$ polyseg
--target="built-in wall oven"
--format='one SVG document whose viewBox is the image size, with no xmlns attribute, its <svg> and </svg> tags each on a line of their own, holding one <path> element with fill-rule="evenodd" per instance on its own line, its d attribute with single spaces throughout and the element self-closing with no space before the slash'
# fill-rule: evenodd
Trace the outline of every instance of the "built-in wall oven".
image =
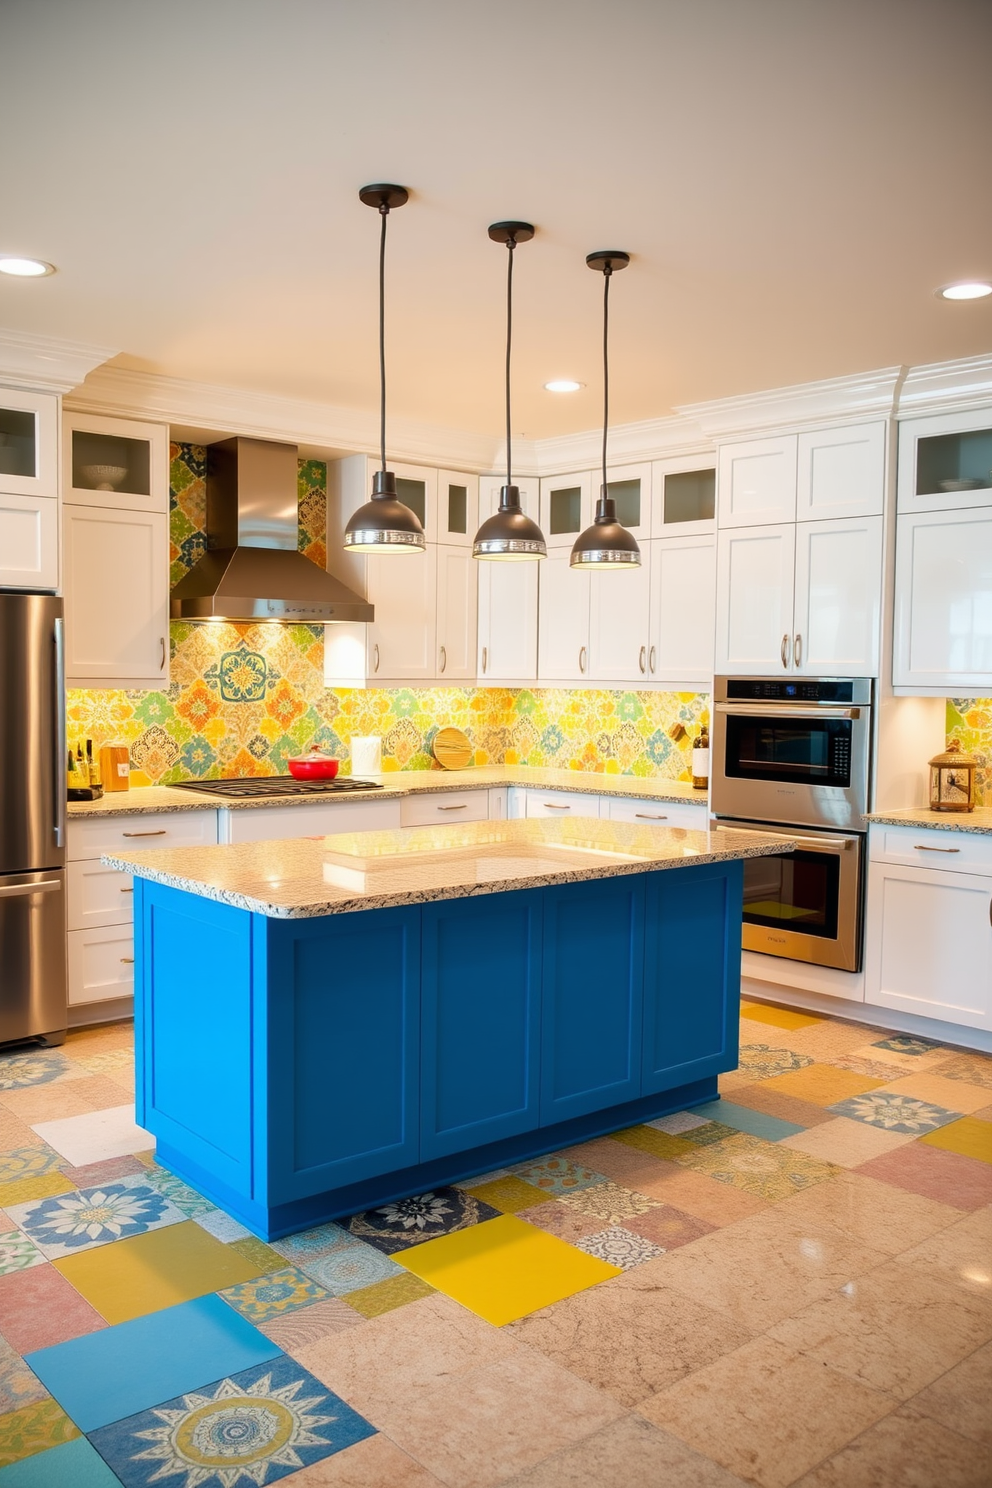
<svg viewBox="0 0 992 1488">
<path fill-rule="evenodd" d="M 743 948 L 849 971 L 861 969 L 865 825 L 871 775 L 871 724 L 872 682 L 868 679 L 767 679 L 719 677 L 715 679 L 712 727 L 712 808 L 720 826 L 781 833 L 797 843 L 796 850 L 767 858 L 745 860 Z"/>
</svg>

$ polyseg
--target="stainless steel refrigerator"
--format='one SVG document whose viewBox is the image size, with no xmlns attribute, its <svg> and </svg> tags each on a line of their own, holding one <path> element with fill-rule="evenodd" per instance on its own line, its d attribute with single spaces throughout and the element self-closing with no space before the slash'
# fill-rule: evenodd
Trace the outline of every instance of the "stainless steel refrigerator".
<svg viewBox="0 0 992 1488">
<path fill-rule="evenodd" d="M 67 1020 L 66 849 L 66 762 L 62 600 L 43 594 L 1 593 L 0 598 L 0 1042 L 38 1038 L 51 1045 L 64 1041 Z"/>
</svg>

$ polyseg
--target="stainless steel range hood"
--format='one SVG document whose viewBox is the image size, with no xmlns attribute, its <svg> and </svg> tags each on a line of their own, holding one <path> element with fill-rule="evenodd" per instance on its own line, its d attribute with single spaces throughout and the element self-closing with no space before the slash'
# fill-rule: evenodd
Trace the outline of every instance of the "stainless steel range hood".
<svg viewBox="0 0 992 1488">
<path fill-rule="evenodd" d="M 291 444 L 239 437 L 216 443 L 207 449 L 207 552 L 171 592 L 170 616 L 190 620 L 272 621 L 286 623 L 364 622 L 373 620 L 373 606 L 298 551 L 297 448 Z"/>
</svg>

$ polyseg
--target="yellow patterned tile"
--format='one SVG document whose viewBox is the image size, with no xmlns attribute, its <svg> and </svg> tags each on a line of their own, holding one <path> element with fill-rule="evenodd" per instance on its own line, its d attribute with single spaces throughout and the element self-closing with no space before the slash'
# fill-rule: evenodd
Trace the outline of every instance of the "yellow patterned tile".
<svg viewBox="0 0 992 1488">
<path fill-rule="evenodd" d="M 16 1180 L 0 1184 L 0 1208 L 6 1208 L 33 1200 L 62 1194 L 72 1191 L 74 1186 L 61 1172 L 54 1172 L 42 1176 Z"/>
</svg>

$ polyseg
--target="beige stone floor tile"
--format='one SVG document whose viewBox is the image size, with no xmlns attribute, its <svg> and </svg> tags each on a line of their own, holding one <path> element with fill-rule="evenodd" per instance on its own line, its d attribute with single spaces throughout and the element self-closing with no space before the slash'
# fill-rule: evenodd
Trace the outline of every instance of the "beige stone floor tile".
<svg viewBox="0 0 992 1488">
<path fill-rule="evenodd" d="M 758 1488 L 784 1488 L 896 1407 L 891 1397 L 847 1378 L 768 1338 L 758 1338 L 641 1404 L 639 1412 Z"/>
<path fill-rule="evenodd" d="M 907 1402 L 911 1409 L 936 1421 L 951 1430 L 992 1450 L 992 1342 L 976 1351 Z"/>
<path fill-rule="evenodd" d="M 745 1191 L 674 1164 L 666 1164 L 673 1170 L 654 1180 L 642 1180 L 638 1191 L 719 1227 L 725 1226 L 768 1210 L 770 1206 L 763 1200 Z"/>
<path fill-rule="evenodd" d="M 754 1084 L 757 1078 L 755 1074 L 745 1069 L 739 1069 L 719 1075 L 718 1080 L 719 1094 L 732 1098 L 732 1090 Z"/>
<path fill-rule="evenodd" d="M 603 1230 L 603 1222 L 599 1217 L 583 1213 L 557 1199 L 550 1203 L 537 1203 L 533 1208 L 517 1211 L 517 1217 L 571 1244 Z"/>
<path fill-rule="evenodd" d="M 117 1107 L 128 1102 L 120 1086 L 108 1077 L 96 1075 L 0 1092 L 0 1105 L 29 1125 Z"/>
<path fill-rule="evenodd" d="M 491 1488 L 515 1477 L 560 1449 L 583 1439 L 625 1413 L 612 1397 L 570 1374 L 537 1352 L 522 1348 L 514 1357 L 447 1378 L 438 1377 L 412 1397 L 397 1398 L 388 1412 L 385 1429 L 390 1439 L 450 1488 Z"/>
<path fill-rule="evenodd" d="M 710 1307 L 666 1285 L 658 1265 L 662 1256 L 600 1286 L 578 1294 L 508 1325 L 504 1331 L 630 1407 L 747 1340 L 751 1332 Z"/>
<path fill-rule="evenodd" d="M 8 1152 L 21 1147 L 43 1147 L 47 1146 L 43 1138 L 33 1131 L 30 1125 L 14 1114 L 0 1106 L 0 1151 Z"/>
<path fill-rule="evenodd" d="M 915 1245 L 960 1220 L 961 1210 L 858 1173 L 842 1170 L 833 1179 L 803 1191 L 777 1205 L 776 1212 L 796 1223 L 831 1225 L 857 1240 L 889 1255 L 894 1255 Z"/>
<path fill-rule="evenodd" d="M 820 1106 L 766 1088 L 762 1083 L 740 1087 L 734 1094 L 734 1103 L 780 1118 L 805 1128 L 821 1124 L 834 1119 L 832 1112 Z"/>
<path fill-rule="evenodd" d="M 608 1138 L 604 1138 L 567 1149 L 561 1155 L 577 1165 L 590 1169 L 613 1181 L 638 1190 L 641 1178 L 651 1183 L 674 1171 L 674 1164 L 642 1150 Z"/>
<path fill-rule="evenodd" d="M 828 1063 L 833 1055 L 848 1054 L 875 1038 L 886 1037 L 885 1030 L 871 1028 L 862 1024 L 846 1023 L 839 1020 L 829 1020 L 816 1027 L 796 1030 L 791 1034 L 789 1047 Z"/>
<path fill-rule="evenodd" d="M 887 1094 L 903 1095 L 931 1103 L 944 1109 L 968 1115 L 988 1104 L 988 1091 L 982 1087 L 958 1080 L 947 1079 L 938 1073 L 921 1073 L 903 1076 L 885 1087 Z"/>
<path fill-rule="evenodd" d="M 793 1488 L 987 1488 L 992 1479 L 992 1453 L 911 1409 L 904 1407 L 886 1417 L 799 1480 Z"/>
<path fill-rule="evenodd" d="M 386 1436 L 380 1433 L 290 1475 L 293 1488 L 436 1488 L 440 1481 L 398 1447 Z"/>
<path fill-rule="evenodd" d="M 825 1107 L 881 1087 L 887 1082 L 841 1069 L 827 1063 L 817 1063 L 804 1068 L 771 1077 L 766 1083 L 770 1089 Z"/>
<path fill-rule="evenodd" d="M 899 1254 L 895 1258 L 899 1263 L 935 1276 L 958 1289 L 964 1291 L 992 1310 L 992 1207 L 985 1207 L 970 1214 Z"/>
<path fill-rule="evenodd" d="M 741 1480 L 639 1415 L 631 1413 L 575 1445 L 556 1454 L 529 1471 L 505 1484 L 503 1488 L 741 1488 Z"/>
<path fill-rule="evenodd" d="M 844 1167 L 852 1168 L 914 1140 L 912 1135 L 887 1131 L 844 1117 L 836 1117 L 830 1121 L 785 1138 L 777 1144 Z"/>
<path fill-rule="evenodd" d="M 299 1356 L 299 1350 L 312 1345 L 324 1338 L 362 1325 L 365 1319 L 342 1298 L 329 1297 L 287 1314 L 258 1322 L 255 1326 L 285 1352 L 295 1358 Z"/>
<path fill-rule="evenodd" d="M 510 1361 L 524 1349 L 505 1329 L 497 1329 L 447 1297 L 434 1295 L 361 1323 L 360 1327 L 330 1335 L 295 1350 L 294 1357 L 376 1426 L 383 1427 L 394 1409 L 413 1407 L 421 1394 L 466 1372 Z"/>
<path fill-rule="evenodd" d="M 68 1033 L 62 1050 L 70 1059 L 111 1049 L 133 1049 L 134 1043 L 133 1022 L 129 1019 L 120 1022 L 100 1025 L 78 1030 L 72 1030 Z"/>
<path fill-rule="evenodd" d="M 854 1055 L 868 1060 L 877 1061 L 905 1074 L 929 1072 L 934 1072 L 949 1061 L 955 1052 L 942 1045 L 921 1054 L 913 1055 L 894 1050 L 883 1048 L 872 1042 L 868 1042 L 850 1051 Z"/>
<path fill-rule="evenodd" d="M 698 1301 L 717 1308 L 754 1333 L 764 1331 L 888 1260 L 883 1253 L 828 1224 L 793 1218 L 777 1207 L 696 1240 L 692 1244 L 646 1263 L 631 1275 L 653 1275 Z"/>
<path fill-rule="evenodd" d="M 851 1281 L 846 1287 L 771 1326 L 767 1332 L 780 1342 L 849 1377 L 904 1402 L 992 1338 L 992 1315 L 986 1305 L 919 1268 L 910 1269 L 895 1260 Z"/>
</svg>

